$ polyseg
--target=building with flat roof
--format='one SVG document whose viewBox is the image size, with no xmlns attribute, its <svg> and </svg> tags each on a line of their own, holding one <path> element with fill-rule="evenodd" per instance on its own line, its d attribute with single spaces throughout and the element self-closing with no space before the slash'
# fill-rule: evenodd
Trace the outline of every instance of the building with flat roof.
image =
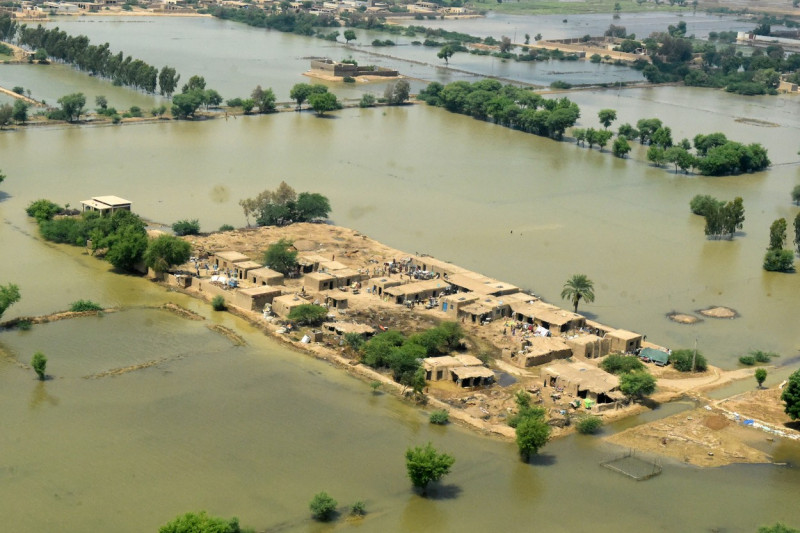
<svg viewBox="0 0 800 533">
<path fill-rule="evenodd" d="M 102 214 L 113 213 L 119 210 L 124 210 L 131 211 L 131 201 L 115 196 L 100 196 L 96 197 L 93 197 L 89 200 L 81 200 L 82 212 L 92 211 L 96 211 Z"/>
</svg>

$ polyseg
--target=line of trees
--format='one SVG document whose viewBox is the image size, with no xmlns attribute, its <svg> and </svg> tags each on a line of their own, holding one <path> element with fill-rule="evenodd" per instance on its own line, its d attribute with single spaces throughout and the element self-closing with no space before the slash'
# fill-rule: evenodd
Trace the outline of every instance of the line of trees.
<svg viewBox="0 0 800 533">
<path fill-rule="evenodd" d="M 317 27 L 339 27 L 340 25 L 332 15 L 317 15 L 301 12 L 285 12 L 281 13 L 273 12 L 269 13 L 260 9 L 245 9 L 218 7 L 211 7 L 208 12 L 213 16 L 223 19 L 244 23 L 251 26 L 272 29 L 283 32 L 294 33 L 300 35 L 313 36 Z"/>
<path fill-rule="evenodd" d="M 37 50 L 43 50 L 47 56 L 73 65 L 83 71 L 110 79 L 117 85 L 124 85 L 152 93 L 158 89 L 162 95 L 171 96 L 177 87 L 180 77 L 174 68 L 165 66 L 160 70 L 139 59 L 134 59 L 130 56 L 126 56 L 120 51 L 116 55 L 111 52 L 108 42 L 101 45 L 92 45 L 85 35 L 71 36 L 58 28 L 46 29 L 42 25 L 32 28 L 23 24 L 17 32 L 19 44 Z"/>
<path fill-rule="evenodd" d="M 562 139 L 566 130 L 574 125 L 580 116 L 580 110 L 578 105 L 566 98 L 556 99 L 546 99 L 530 90 L 509 85 L 504 86 L 496 80 L 483 80 L 472 83 L 462 81 L 454 82 L 444 85 L 437 82 L 430 83 L 417 97 L 430 105 L 442 107 L 452 112 L 468 115 L 481 120 L 490 120 L 497 124 L 541 136 L 545 136 L 558 140 Z"/>
<path fill-rule="evenodd" d="M 708 195 L 696 195 L 690 202 L 690 208 L 693 213 L 704 217 L 706 222 L 705 235 L 718 239 L 722 237 L 732 239 L 737 230 L 742 229 L 745 218 L 745 211 L 742 197 L 736 197 L 733 201 L 725 202 Z"/>
<path fill-rule="evenodd" d="M 318 193 L 303 192 L 299 194 L 283 180 L 274 191 L 264 190 L 255 197 L 240 200 L 239 204 L 242 208 L 249 226 L 249 217 L 253 215 L 258 226 L 281 226 L 297 222 L 308 222 L 327 219 L 331 209 L 329 201 L 326 197 Z"/>
</svg>

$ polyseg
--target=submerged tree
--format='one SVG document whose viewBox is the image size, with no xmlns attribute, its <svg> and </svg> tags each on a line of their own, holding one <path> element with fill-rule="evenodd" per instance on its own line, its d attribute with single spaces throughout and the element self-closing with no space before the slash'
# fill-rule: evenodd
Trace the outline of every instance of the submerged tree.
<svg viewBox="0 0 800 533">
<path fill-rule="evenodd" d="M 425 446 L 410 448 L 405 452 L 407 473 L 412 482 L 413 486 L 420 489 L 423 496 L 427 495 L 427 486 L 432 482 L 436 482 L 449 473 L 451 468 L 456 459 L 447 453 L 438 453 L 429 441 Z"/>
<path fill-rule="evenodd" d="M 761 388 L 767 376 L 767 370 L 763 368 L 757 368 L 755 371 L 754 376 L 758 384 L 758 388 Z"/>
<path fill-rule="evenodd" d="M 585 274 L 574 274 L 565 284 L 561 293 L 561 298 L 571 300 L 574 307 L 574 312 L 577 312 L 579 302 L 582 298 L 588 302 L 593 302 L 595 298 L 593 287 L 593 283 Z"/>
<path fill-rule="evenodd" d="M 19 288 L 16 284 L 10 283 L 6 285 L 0 285 L 0 317 L 2 317 L 3 313 L 12 305 L 20 300 L 21 297 Z"/>
<path fill-rule="evenodd" d="M 785 404 L 785 412 L 789 415 L 792 420 L 800 419 L 800 370 L 796 370 L 789 378 L 781 394 L 781 399 Z"/>
<path fill-rule="evenodd" d="M 46 377 L 45 371 L 46 373 L 47 357 L 41 352 L 36 352 L 32 358 L 31 365 L 40 380 L 44 381 Z"/>
</svg>

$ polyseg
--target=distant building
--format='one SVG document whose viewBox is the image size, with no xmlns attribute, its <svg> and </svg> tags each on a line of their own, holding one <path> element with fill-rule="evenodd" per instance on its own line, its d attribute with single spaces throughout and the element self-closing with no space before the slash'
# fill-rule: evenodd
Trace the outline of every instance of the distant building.
<svg viewBox="0 0 800 533">
<path fill-rule="evenodd" d="M 124 210 L 131 211 L 131 202 L 116 196 L 100 196 L 98 197 L 93 197 L 89 200 L 81 201 L 82 210 L 83 212 L 92 211 L 96 211 L 102 214 L 113 213 L 119 210 Z"/>
</svg>

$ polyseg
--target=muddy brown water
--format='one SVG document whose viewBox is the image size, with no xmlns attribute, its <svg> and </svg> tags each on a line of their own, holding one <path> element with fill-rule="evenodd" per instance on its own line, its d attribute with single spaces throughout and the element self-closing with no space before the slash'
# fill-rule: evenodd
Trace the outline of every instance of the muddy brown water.
<svg viewBox="0 0 800 533">
<path fill-rule="evenodd" d="M 396 247 L 431 254 L 526 287 L 556 303 L 563 281 L 579 271 L 595 279 L 597 300 L 580 308 L 602 321 L 647 333 L 649 340 L 680 348 L 697 342 L 712 362 L 729 368 L 749 347 L 795 355 L 798 276 L 764 273 L 760 267 L 771 220 L 796 214 L 788 193 L 800 180 L 796 152 L 800 114 L 796 100 L 781 97 L 746 99 L 714 91 L 664 88 L 574 94 L 583 111 L 581 125 L 597 127 L 597 109 L 618 108 L 622 122 L 657 115 L 671 125 L 676 138 L 720 129 L 735 139 L 767 145 L 775 166 L 765 173 L 725 178 L 688 177 L 648 167 L 638 146 L 631 162 L 424 107 L 344 111 L 324 120 L 305 113 L 188 123 L 106 127 L 33 129 L 0 135 L 0 167 L 9 177 L 0 187 L 0 242 L 3 246 L 0 281 L 19 283 L 24 298 L 3 317 L 51 313 L 82 297 L 129 310 L 101 317 L 83 318 L 0 333 L 0 345 L 12 358 L 0 358 L 0 509 L 6 529 L 17 531 L 150 531 L 179 513 L 194 509 L 241 518 L 246 525 L 283 531 L 331 529 L 311 523 L 306 505 L 314 493 L 325 489 L 344 505 L 363 498 L 369 512 L 362 528 L 383 531 L 466 531 L 539 529 L 554 531 L 749 531 L 778 519 L 798 525 L 795 496 L 800 479 L 797 469 L 746 464 L 707 471 L 666 462 L 663 474 L 641 485 L 601 468 L 598 463 L 625 451 L 579 435 L 549 444 L 532 464 L 519 463 L 514 447 L 454 427 L 431 427 L 422 413 L 326 365 L 281 347 L 239 320 L 136 277 L 118 274 L 80 250 L 42 242 L 23 208 L 39 196 L 74 205 L 92 195 L 115 194 L 132 200 L 137 213 L 162 222 L 198 217 L 204 230 L 245 221 L 236 202 L 284 179 L 299 190 L 319 191 L 331 199 L 334 220 Z M 453 472 L 427 501 L 413 494 L 405 477 L 402 455 L 407 446 L 430 441 L 458 457 Z M 689 213 L 688 202 L 698 192 L 725 198 L 742 195 L 747 211 L 744 233 L 731 242 L 706 241 L 701 221 Z M 186 321 L 163 311 L 139 309 L 173 300 L 243 335 L 248 346 L 236 347 L 200 322 Z M 664 318 L 670 310 L 689 311 L 713 305 L 735 307 L 741 318 L 682 327 Z M 50 381 L 41 383 L 12 360 L 28 362 L 35 349 L 48 353 Z M 160 365 L 112 377 L 85 380 L 83 376 L 164 357 Z M 776 460 L 800 464 L 797 444 L 763 441 Z M 772 129 L 734 120 L 739 116 L 777 123 Z"/>
</svg>

